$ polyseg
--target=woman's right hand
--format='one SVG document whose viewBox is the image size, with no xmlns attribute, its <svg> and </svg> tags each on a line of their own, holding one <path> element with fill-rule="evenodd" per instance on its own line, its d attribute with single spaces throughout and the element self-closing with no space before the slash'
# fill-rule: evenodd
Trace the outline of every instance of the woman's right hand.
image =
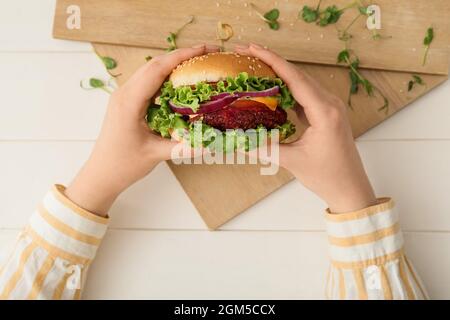
<svg viewBox="0 0 450 320">
<path fill-rule="evenodd" d="M 286 83 L 296 100 L 304 108 L 298 112 L 299 116 L 305 115 L 310 125 L 304 133 L 300 140 L 287 145 L 280 145 L 280 165 L 290 171 L 309 189 L 315 193 L 327 203 L 331 212 L 336 213 L 348 212 L 364 208 L 376 203 L 376 198 L 355 145 L 346 111 L 346 106 L 341 100 L 323 88 L 313 79 L 294 65 L 288 62 L 276 54 L 252 43 L 249 47 L 236 47 L 237 52 L 254 56 L 271 66 L 276 73 Z"/>
</svg>

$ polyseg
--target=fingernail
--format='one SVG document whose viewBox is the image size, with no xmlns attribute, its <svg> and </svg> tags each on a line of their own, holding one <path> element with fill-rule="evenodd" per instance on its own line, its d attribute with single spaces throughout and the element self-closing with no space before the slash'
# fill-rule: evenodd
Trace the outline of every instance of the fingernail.
<svg viewBox="0 0 450 320">
<path fill-rule="evenodd" d="M 253 43 L 251 43 L 250 46 L 257 49 L 263 49 L 263 47 L 257 44 Z"/>
<path fill-rule="evenodd" d="M 245 50 L 249 48 L 249 46 L 247 45 L 241 45 L 237 44 L 236 46 L 235 44 L 235 48 L 241 50 Z"/>
<path fill-rule="evenodd" d="M 192 47 L 193 48 L 197 49 L 200 48 L 204 48 L 205 46 L 205 44 L 199 44 Z"/>
</svg>

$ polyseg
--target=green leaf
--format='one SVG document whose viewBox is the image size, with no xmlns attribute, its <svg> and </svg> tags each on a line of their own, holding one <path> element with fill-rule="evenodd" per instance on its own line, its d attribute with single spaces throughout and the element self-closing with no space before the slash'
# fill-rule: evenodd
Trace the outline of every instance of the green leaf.
<svg viewBox="0 0 450 320">
<path fill-rule="evenodd" d="M 360 6 L 359 5 L 358 9 L 360 13 L 360 14 L 364 15 L 368 15 L 368 7 Z"/>
<path fill-rule="evenodd" d="M 279 137 L 280 141 L 282 141 L 293 135 L 296 131 L 296 128 L 294 124 L 289 121 L 287 121 L 287 122 L 280 126 L 278 126 L 274 129 L 278 129 L 279 131 L 280 136 Z"/>
<path fill-rule="evenodd" d="M 350 94 L 357 94 L 359 90 L 359 77 L 352 71 L 349 72 L 351 83 L 350 90 Z"/>
<path fill-rule="evenodd" d="M 152 56 L 148 56 L 146 57 L 145 58 L 145 59 L 147 62 L 151 60 L 152 58 Z"/>
<path fill-rule="evenodd" d="M 299 14 L 299 19 L 301 15 L 301 17 L 305 22 L 310 23 L 314 22 L 318 19 L 319 13 L 318 11 L 306 5 L 305 5 L 302 10 Z"/>
<path fill-rule="evenodd" d="M 412 77 L 413 79 L 408 82 L 408 92 L 412 90 L 414 88 L 415 84 L 424 85 L 425 85 L 425 83 L 421 77 L 417 75 L 412 75 Z"/>
<path fill-rule="evenodd" d="M 415 83 L 422 85 L 424 84 L 424 81 L 423 80 L 420 76 L 416 75 L 411 76 L 413 77 Z"/>
<path fill-rule="evenodd" d="M 269 11 L 264 14 L 264 18 L 270 21 L 274 21 L 278 19 L 280 14 L 279 10 L 275 8 Z"/>
<path fill-rule="evenodd" d="M 276 21 L 272 21 L 268 22 L 269 27 L 273 30 L 278 30 L 279 28 L 279 23 Z"/>
<path fill-rule="evenodd" d="M 324 26 L 326 26 L 330 24 L 334 24 L 338 21 L 341 16 L 343 12 L 343 11 L 338 9 L 335 5 L 327 7 L 323 12 L 321 12 L 319 16 L 319 20 L 318 24 L 323 27 Z"/>
<path fill-rule="evenodd" d="M 101 59 L 107 70 L 111 70 L 116 68 L 117 67 L 117 63 L 113 58 L 104 56 L 106 57 L 101 57 Z"/>
<path fill-rule="evenodd" d="M 424 44 L 425 46 L 429 46 L 433 40 L 434 38 L 434 29 L 431 27 L 427 29 L 427 31 L 426 35 L 424 39 Z"/>
<path fill-rule="evenodd" d="M 105 83 L 101 80 L 96 78 L 90 78 L 89 81 L 89 85 L 93 88 L 101 88 L 105 87 Z"/>
<path fill-rule="evenodd" d="M 347 62 L 350 58 L 350 54 L 349 50 L 346 49 L 344 50 L 340 52 L 339 52 L 337 60 L 338 63 Z"/>
</svg>

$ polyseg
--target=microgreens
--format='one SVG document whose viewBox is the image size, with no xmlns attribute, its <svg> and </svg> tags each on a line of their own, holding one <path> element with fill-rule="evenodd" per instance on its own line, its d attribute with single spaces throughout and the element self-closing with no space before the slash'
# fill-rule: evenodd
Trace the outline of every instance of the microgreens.
<svg viewBox="0 0 450 320">
<path fill-rule="evenodd" d="M 319 0 L 317 7 L 315 8 L 305 5 L 299 13 L 299 18 L 303 19 L 305 22 L 309 23 L 316 22 L 320 26 L 324 27 L 331 24 L 335 24 L 340 18 L 344 12 L 344 11 L 357 5 L 359 5 L 360 1 L 355 1 L 344 7 L 340 9 L 335 5 L 329 6 L 324 9 L 325 10 L 320 10 L 320 7 L 322 0 Z"/>
<path fill-rule="evenodd" d="M 280 26 L 278 20 L 280 13 L 278 9 L 274 8 L 264 14 L 261 13 L 256 6 L 252 3 L 250 3 L 251 7 L 262 20 L 265 21 L 272 30 L 278 30 Z"/>
<path fill-rule="evenodd" d="M 427 58 L 430 47 L 431 44 L 434 38 L 434 29 L 431 27 L 430 26 L 427 30 L 426 35 L 423 41 L 425 48 L 422 65 L 425 66 L 426 62 L 427 62 Z"/>
<path fill-rule="evenodd" d="M 112 93 L 109 82 L 106 84 L 103 80 L 95 78 L 91 78 L 87 80 L 89 85 L 87 88 L 83 83 L 83 79 L 81 82 L 80 80 L 80 87 L 85 90 L 91 90 L 100 89 L 108 93 L 108 94 L 112 94 Z"/>
<path fill-rule="evenodd" d="M 425 85 L 425 83 L 421 77 L 417 75 L 412 75 L 412 77 L 413 79 L 408 82 L 408 92 L 412 91 L 414 87 L 416 84 L 421 85 Z"/>
<path fill-rule="evenodd" d="M 221 51 L 223 51 L 225 50 L 224 46 L 224 42 L 229 40 L 233 35 L 233 30 L 231 26 L 231 25 L 223 23 L 220 20 L 217 25 L 216 32 L 216 36 L 219 41 L 220 39 L 221 45 Z"/>
<path fill-rule="evenodd" d="M 187 22 L 183 25 L 175 32 L 170 32 L 169 36 L 166 39 L 167 43 L 168 41 L 169 47 L 165 50 L 169 52 L 174 50 L 178 48 L 177 47 L 176 41 L 179 34 L 186 26 L 194 22 L 194 16 L 190 16 Z"/>
<path fill-rule="evenodd" d="M 111 73 L 111 70 L 117 68 L 118 64 L 114 59 L 108 56 L 102 56 L 95 52 L 95 53 L 102 62 L 106 69 L 109 74 L 113 77 L 117 77 L 121 75 L 122 74 L 119 74 L 115 75 Z"/>
<path fill-rule="evenodd" d="M 107 70 L 111 70 L 116 68 L 117 67 L 117 63 L 114 59 L 110 57 L 104 56 L 105 57 L 100 57 L 105 66 Z"/>
<path fill-rule="evenodd" d="M 337 63 L 345 63 L 350 69 L 349 73 L 351 85 L 349 90 L 348 105 L 353 111 L 351 99 L 352 95 L 357 94 L 359 90 L 359 85 L 361 85 L 369 96 L 374 96 L 375 91 L 379 93 L 382 97 L 384 101 L 384 105 L 378 109 L 380 111 L 385 110 L 386 114 L 389 112 L 389 102 L 386 96 L 375 86 L 366 78 L 359 72 L 359 66 L 360 62 L 359 58 L 352 54 L 350 50 L 345 49 L 339 53 L 337 59 Z"/>
<path fill-rule="evenodd" d="M 317 21 L 319 14 L 320 7 L 322 0 L 319 0 L 317 7 L 315 9 L 309 6 L 305 5 L 302 10 L 302 11 L 299 12 L 299 19 L 302 18 L 305 22 L 310 23 Z"/>
</svg>

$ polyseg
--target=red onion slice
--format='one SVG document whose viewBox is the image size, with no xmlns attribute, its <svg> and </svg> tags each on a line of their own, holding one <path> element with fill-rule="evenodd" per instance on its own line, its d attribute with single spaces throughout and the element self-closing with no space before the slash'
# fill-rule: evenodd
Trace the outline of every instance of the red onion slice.
<svg viewBox="0 0 450 320">
<path fill-rule="evenodd" d="M 199 110 L 195 113 L 190 107 L 180 107 L 175 104 L 171 101 L 169 101 L 170 106 L 173 111 L 185 115 L 198 114 L 209 113 L 217 111 L 222 109 L 230 104 L 239 98 L 237 95 L 229 95 L 217 100 L 212 100 L 205 103 L 201 104 Z"/>
<path fill-rule="evenodd" d="M 210 100 L 218 100 L 231 95 L 233 94 L 226 92 L 222 93 L 221 93 L 214 96 L 210 97 Z"/>
<path fill-rule="evenodd" d="M 237 92 L 233 94 L 229 93 L 221 93 L 217 95 L 211 97 L 209 101 L 201 104 L 199 109 L 196 113 L 190 107 L 182 107 L 178 106 L 171 101 L 169 101 L 170 106 L 173 111 L 183 115 L 187 115 L 209 113 L 217 111 L 222 109 L 241 97 L 263 97 L 274 96 L 278 94 L 280 90 L 279 86 L 275 86 L 275 87 L 261 91 Z"/>
<path fill-rule="evenodd" d="M 280 90 L 278 86 L 275 86 L 275 87 L 261 91 L 255 91 L 241 92 L 237 92 L 234 94 L 240 97 L 263 97 L 274 96 L 278 94 Z"/>
</svg>

